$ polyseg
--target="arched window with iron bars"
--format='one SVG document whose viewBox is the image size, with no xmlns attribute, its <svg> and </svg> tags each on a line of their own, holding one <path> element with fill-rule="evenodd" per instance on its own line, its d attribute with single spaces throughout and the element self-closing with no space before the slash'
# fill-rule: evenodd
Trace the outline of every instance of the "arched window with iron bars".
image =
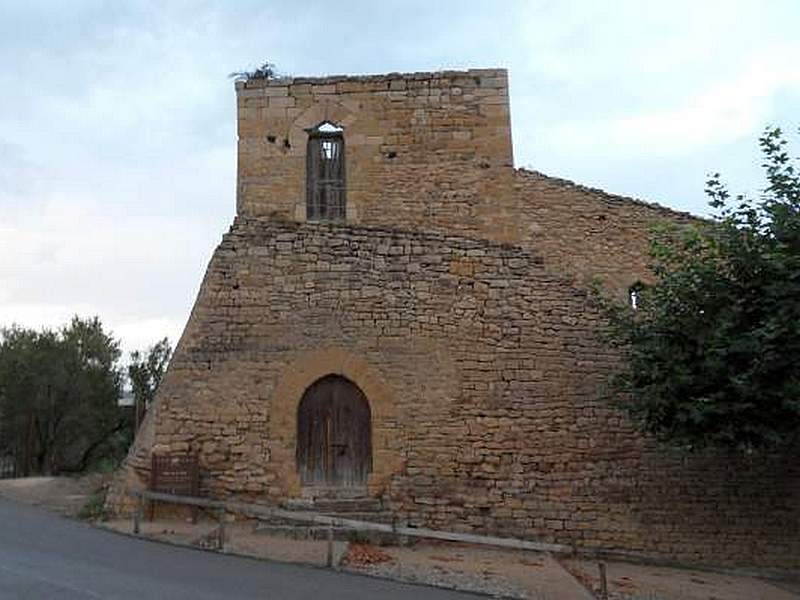
<svg viewBox="0 0 800 600">
<path fill-rule="evenodd" d="M 307 220 L 312 221 L 344 221 L 346 216 L 345 151 L 343 129 L 330 122 L 326 121 L 309 130 L 307 153 Z"/>
</svg>

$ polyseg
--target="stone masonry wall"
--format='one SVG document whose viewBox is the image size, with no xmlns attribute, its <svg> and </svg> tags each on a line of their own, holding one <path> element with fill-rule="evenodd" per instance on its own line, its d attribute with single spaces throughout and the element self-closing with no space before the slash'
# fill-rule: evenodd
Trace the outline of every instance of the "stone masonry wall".
<svg viewBox="0 0 800 600">
<path fill-rule="evenodd" d="M 158 395 L 149 451 L 199 451 L 206 490 L 221 497 L 234 496 L 260 502 L 279 502 L 301 494 L 294 459 L 297 405 L 306 387 L 329 372 L 347 376 L 365 392 L 373 414 L 373 472 L 369 481 L 369 494 L 383 498 L 400 519 L 422 526 L 510 535 L 597 548 L 636 551 L 680 560 L 733 565 L 797 567 L 800 554 L 800 467 L 790 459 L 705 456 L 687 458 L 661 451 L 633 431 L 623 415 L 599 399 L 606 375 L 617 359 L 597 341 L 599 317 L 583 291 L 570 280 L 548 270 L 540 253 L 523 248 L 444 234 L 239 217 L 215 252 L 188 324 Z M 128 474 L 145 473 L 141 446 L 128 464 Z"/>
<path fill-rule="evenodd" d="M 515 237 L 512 154 L 507 76 L 503 69 L 478 70 L 368 76 L 255 80 L 237 83 L 239 153 L 237 209 L 240 216 L 279 216 L 304 222 L 306 213 L 305 189 L 307 130 L 328 119 L 344 128 L 347 180 L 347 222 L 466 233 L 484 231 L 485 236 L 509 241 Z"/>
<path fill-rule="evenodd" d="M 519 245 L 534 249 L 544 257 L 546 267 L 572 278 L 583 287 L 598 278 L 610 289 L 622 295 L 637 281 L 648 282 L 653 277 L 648 267 L 651 228 L 655 225 L 668 223 L 677 225 L 700 222 L 699 218 L 686 213 L 680 213 L 658 205 L 615 195 L 529 170 L 518 170 L 515 174 L 515 193 L 519 199 L 519 221 L 522 230 Z"/>
</svg>

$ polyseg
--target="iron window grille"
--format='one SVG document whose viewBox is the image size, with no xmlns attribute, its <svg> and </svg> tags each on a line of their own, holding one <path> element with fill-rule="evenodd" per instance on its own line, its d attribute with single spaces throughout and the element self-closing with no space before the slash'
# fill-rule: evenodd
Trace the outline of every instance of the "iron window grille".
<svg viewBox="0 0 800 600">
<path fill-rule="evenodd" d="M 331 123 L 325 122 L 310 130 L 307 149 L 307 219 L 311 221 L 344 221 L 346 216 L 345 153 L 343 131 Z"/>
</svg>

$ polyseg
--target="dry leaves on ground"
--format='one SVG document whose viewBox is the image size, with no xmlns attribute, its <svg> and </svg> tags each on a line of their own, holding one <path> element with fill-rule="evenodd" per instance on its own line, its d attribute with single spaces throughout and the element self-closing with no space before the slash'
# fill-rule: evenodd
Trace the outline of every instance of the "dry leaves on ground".
<svg viewBox="0 0 800 600">
<path fill-rule="evenodd" d="M 347 553 L 343 560 L 344 564 L 355 566 L 369 565 L 387 562 L 391 562 L 393 560 L 391 556 L 385 552 L 369 544 L 363 543 L 350 543 L 348 549 Z"/>
</svg>

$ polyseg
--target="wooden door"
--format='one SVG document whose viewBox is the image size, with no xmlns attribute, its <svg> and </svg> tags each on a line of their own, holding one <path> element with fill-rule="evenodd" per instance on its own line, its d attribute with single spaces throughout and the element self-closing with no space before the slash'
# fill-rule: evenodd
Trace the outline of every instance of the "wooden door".
<svg viewBox="0 0 800 600">
<path fill-rule="evenodd" d="M 302 485 L 314 486 L 355 487 L 364 485 L 372 466 L 371 449 L 371 416 L 368 402 L 359 388 L 348 380 L 342 377 L 331 375 L 318 380 L 307 389 L 298 407 L 297 446 L 297 463 Z"/>
</svg>

